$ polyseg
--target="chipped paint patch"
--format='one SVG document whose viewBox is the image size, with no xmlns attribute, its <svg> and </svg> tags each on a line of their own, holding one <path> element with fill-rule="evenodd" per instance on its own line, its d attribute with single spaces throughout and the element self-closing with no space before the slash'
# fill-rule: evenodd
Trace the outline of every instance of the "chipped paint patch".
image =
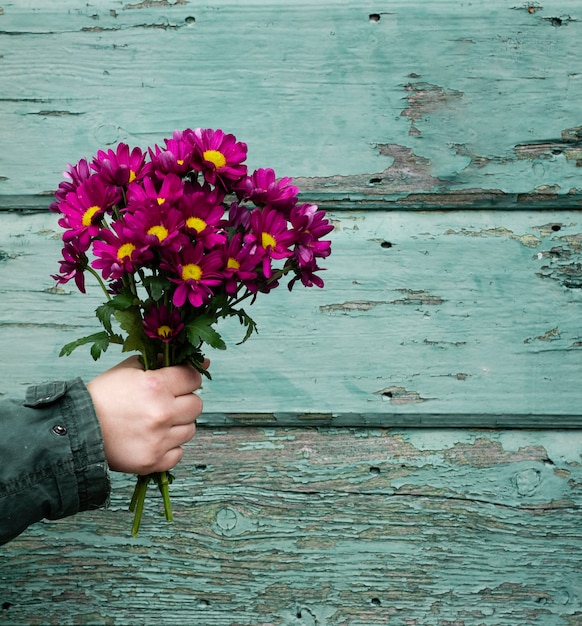
<svg viewBox="0 0 582 626">
<path fill-rule="evenodd" d="M 416 123 L 424 118 L 429 114 L 441 108 L 448 106 L 451 102 L 460 100 L 463 96 L 463 92 L 452 89 L 446 89 L 440 86 L 424 82 L 417 82 L 413 83 L 408 83 L 404 88 L 407 93 L 407 99 L 408 107 L 401 112 L 401 116 L 407 117 L 410 122 L 409 135 L 420 135 L 421 131 L 417 127 Z"/>
<path fill-rule="evenodd" d="M 390 304 L 397 305 L 440 305 L 445 301 L 439 296 L 431 295 L 428 291 L 422 290 L 400 289 L 398 291 L 405 294 L 405 298 L 392 301 Z"/>
<path fill-rule="evenodd" d="M 461 235 L 473 237 L 486 237 L 490 236 L 497 237 L 506 237 L 519 242 L 523 245 L 529 248 L 537 248 L 541 243 L 541 238 L 531 234 L 516 235 L 514 232 L 504 227 L 498 227 L 494 228 L 477 230 L 472 230 L 464 228 L 457 230 L 450 229 L 444 232 L 445 235 Z"/>
<path fill-rule="evenodd" d="M 561 339 L 558 326 L 554 328 L 547 331 L 542 335 L 525 339 L 523 343 L 528 344 L 534 341 L 538 341 L 549 342 Z"/>
<path fill-rule="evenodd" d="M 348 302 L 320 306 L 319 309 L 322 313 L 333 313 L 337 312 L 342 313 L 347 313 L 355 311 L 368 311 L 380 305 L 390 304 L 385 301 L 346 301 Z"/>
<path fill-rule="evenodd" d="M 373 393 L 385 399 L 389 400 L 391 404 L 398 405 L 403 405 L 415 403 L 421 403 L 426 401 L 426 399 L 421 397 L 419 393 L 415 391 L 410 391 L 403 387 L 395 386 L 390 386 Z"/>
</svg>

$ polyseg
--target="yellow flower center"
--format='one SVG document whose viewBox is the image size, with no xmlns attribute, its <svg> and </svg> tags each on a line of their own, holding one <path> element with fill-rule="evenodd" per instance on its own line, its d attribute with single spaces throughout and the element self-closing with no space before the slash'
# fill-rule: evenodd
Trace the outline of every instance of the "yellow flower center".
<svg viewBox="0 0 582 626">
<path fill-rule="evenodd" d="M 199 233 L 203 231 L 206 228 L 207 224 L 204 220 L 198 217 L 191 217 L 186 220 L 186 226 L 191 229 Z"/>
<path fill-rule="evenodd" d="M 162 338 L 167 338 L 171 335 L 172 331 L 170 327 L 166 325 L 161 325 L 163 326 L 158 327 L 157 332 L 158 336 Z"/>
<path fill-rule="evenodd" d="M 82 225 L 86 227 L 90 226 L 95 215 L 96 214 L 101 211 L 101 207 L 95 205 L 88 208 L 83 215 L 82 220 Z"/>
<path fill-rule="evenodd" d="M 129 183 L 132 183 L 136 178 L 136 173 L 132 170 L 130 170 L 129 179 Z"/>
<path fill-rule="evenodd" d="M 186 281 L 191 280 L 199 281 L 202 276 L 202 270 L 199 265 L 193 264 L 188 264 L 183 266 L 182 271 L 182 280 Z"/>
<path fill-rule="evenodd" d="M 204 160 L 210 162 L 214 165 L 215 169 L 220 169 L 226 165 L 226 159 L 224 155 L 220 151 L 214 150 L 206 150 L 203 154 Z"/>
<path fill-rule="evenodd" d="M 184 164 L 184 160 L 182 159 L 177 159 L 177 164 L 181 166 Z"/>
<path fill-rule="evenodd" d="M 274 237 L 268 233 L 264 232 L 263 231 L 261 238 L 261 242 L 262 246 L 264 249 L 268 249 L 269 247 L 274 248 L 276 247 L 276 241 Z"/>
<path fill-rule="evenodd" d="M 164 241 L 169 235 L 169 231 L 162 225 L 157 225 L 150 228 L 147 232 L 148 235 L 153 235 L 157 237 L 160 242 Z"/>
<path fill-rule="evenodd" d="M 157 200 L 158 205 L 162 205 L 165 201 L 165 198 L 158 197 Z"/>
<path fill-rule="evenodd" d="M 126 258 L 131 259 L 132 255 L 136 248 L 135 244 L 129 243 L 125 243 L 118 248 L 117 255 L 118 261 L 122 261 Z"/>
<path fill-rule="evenodd" d="M 240 264 L 235 258 L 231 257 L 229 257 L 227 263 L 227 269 L 234 269 L 236 270 L 240 268 Z"/>
</svg>

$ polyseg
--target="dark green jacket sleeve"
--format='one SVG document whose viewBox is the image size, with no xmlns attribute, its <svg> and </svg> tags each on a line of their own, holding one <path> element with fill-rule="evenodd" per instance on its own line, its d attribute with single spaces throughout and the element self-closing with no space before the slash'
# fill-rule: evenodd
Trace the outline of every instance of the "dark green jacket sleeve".
<svg viewBox="0 0 582 626">
<path fill-rule="evenodd" d="M 25 401 L 0 400 L 0 544 L 7 542 L 25 530 L 29 525 L 42 519 L 59 519 L 85 510 L 97 508 L 106 504 L 109 494 L 108 470 L 105 458 L 101 431 L 88 390 L 80 379 L 66 382 L 55 382 L 29 387 Z"/>
</svg>

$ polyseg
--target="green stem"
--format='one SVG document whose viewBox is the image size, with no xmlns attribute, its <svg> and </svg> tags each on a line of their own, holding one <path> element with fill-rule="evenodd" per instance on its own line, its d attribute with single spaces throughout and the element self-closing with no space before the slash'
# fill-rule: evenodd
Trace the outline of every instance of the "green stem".
<svg viewBox="0 0 582 626">
<path fill-rule="evenodd" d="M 129 509 L 134 512 L 134 519 L 132 527 L 132 535 L 137 538 L 143 512 L 147 488 L 151 478 L 151 474 L 147 476 L 138 476 L 137 482 L 135 486 Z"/>
<path fill-rule="evenodd" d="M 170 482 L 169 477 L 169 473 L 165 471 L 155 475 L 155 479 L 163 499 L 165 517 L 167 521 L 173 521 L 173 516 L 169 493 L 169 486 Z"/>
<path fill-rule="evenodd" d="M 88 266 L 86 268 L 96 279 L 106 296 L 108 300 L 111 300 L 111 296 L 106 287 L 101 277 L 92 267 Z"/>
</svg>

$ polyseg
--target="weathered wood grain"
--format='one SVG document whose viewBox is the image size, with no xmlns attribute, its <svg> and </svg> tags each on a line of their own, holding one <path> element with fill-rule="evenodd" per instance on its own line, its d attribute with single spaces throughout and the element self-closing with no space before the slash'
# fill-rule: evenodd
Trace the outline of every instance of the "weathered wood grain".
<svg viewBox="0 0 582 626">
<path fill-rule="evenodd" d="M 580 212 L 339 212 L 330 214 L 336 226 L 323 289 L 276 290 L 249 309 L 259 325 L 259 334 L 242 346 L 234 345 L 243 337 L 238 323 L 222 327 L 230 349 L 211 353 L 213 380 L 204 385 L 205 424 L 306 424 L 393 426 L 512 426 L 581 427 L 579 379 L 582 361 L 581 216 Z M 86 380 L 124 356 L 113 346 L 103 360 L 94 364 L 87 349 L 80 349 L 70 357 L 58 359 L 61 345 L 100 329 L 94 313 L 103 296 L 95 284 L 84 297 L 72 285 L 56 292 L 50 274 L 57 271 L 61 245 L 54 215 L 47 213 L 3 213 L 0 217 L 0 347 L 0 393 L 23 393 L 25 385 L 52 377 L 67 378 L 80 374 Z"/>
<path fill-rule="evenodd" d="M 225 128 L 250 144 L 249 165 L 274 167 L 281 175 L 298 176 L 313 197 L 329 206 L 396 207 L 580 207 L 580 196 L 582 61 L 577 48 L 582 36 L 582 7 L 577 0 L 555 0 L 539 3 L 493 0 L 460 4 L 452 0 L 375 2 L 222 2 L 203 4 L 181 1 L 126 2 L 99 0 L 77 5 L 61 0 L 3 0 L 0 23 L 0 207 L 44 206 L 66 164 L 119 141 L 145 146 L 161 140 L 177 128 L 204 126 Z"/>
<path fill-rule="evenodd" d="M 133 481 L 117 474 L 111 509 L 53 523 L 39 524 L 0 551 L 0 624 L 177 624 L 321 626 L 394 624 L 401 626 L 577 626 L 582 621 L 582 533 L 579 522 L 582 499 L 582 440 L 579 431 L 534 431 L 232 428 L 224 430 L 203 428 L 187 451 L 172 488 L 176 521 L 171 526 L 157 517 L 154 490 L 139 539 L 130 537 L 130 514 L 125 510 Z"/>
</svg>

